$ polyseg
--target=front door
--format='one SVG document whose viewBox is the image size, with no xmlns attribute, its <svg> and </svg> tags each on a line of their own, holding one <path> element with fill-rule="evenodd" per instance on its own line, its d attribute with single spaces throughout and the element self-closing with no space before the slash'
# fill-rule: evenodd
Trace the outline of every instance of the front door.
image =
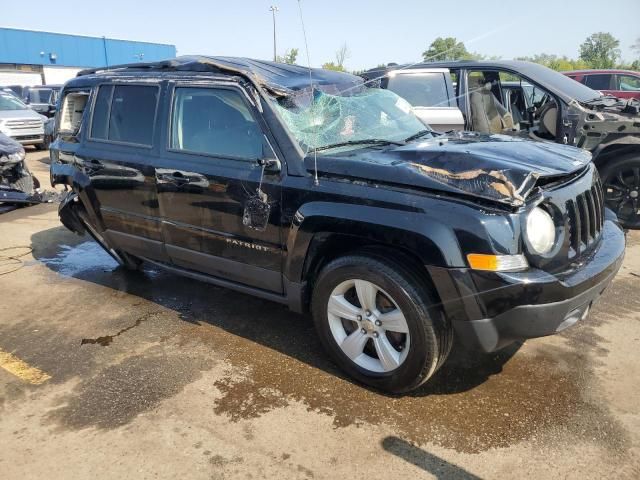
<svg viewBox="0 0 640 480">
<path fill-rule="evenodd" d="M 264 158 L 268 144 L 266 128 L 251 101 L 241 88 L 232 84 L 208 85 L 179 84 L 170 86 L 170 107 L 165 135 L 166 149 L 156 167 L 156 182 L 166 250 L 172 263 L 180 267 L 278 293 L 283 291 L 281 276 L 282 244 L 279 219 L 280 215 L 281 173 L 264 171 L 259 161 Z"/>
</svg>

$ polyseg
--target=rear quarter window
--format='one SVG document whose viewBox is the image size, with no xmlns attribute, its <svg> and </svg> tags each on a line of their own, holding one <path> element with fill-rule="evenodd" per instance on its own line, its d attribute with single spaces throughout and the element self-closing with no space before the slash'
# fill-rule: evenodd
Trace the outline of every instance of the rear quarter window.
<svg viewBox="0 0 640 480">
<path fill-rule="evenodd" d="M 159 90 L 158 86 L 134 85 L 101 85 L 98 90 L 93 111 L 90 138 L 99 140 L 148 146 L 152 145 L 152 140 L 155 121 Z"/>
</svg>

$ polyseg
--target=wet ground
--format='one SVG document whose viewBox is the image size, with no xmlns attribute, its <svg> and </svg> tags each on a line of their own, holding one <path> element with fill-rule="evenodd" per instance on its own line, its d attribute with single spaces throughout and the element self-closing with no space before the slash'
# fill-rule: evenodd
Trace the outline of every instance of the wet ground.
<svg viewBox="0 0 640 480">
<path fill-rule="evenodd" d="M 455 349 L 449 361 L 427 386 L 405 397 L 387 396 L 350 382 L 324 355 L 308 318 L 290 312 L 281 306 L 150 268 L 134 274 L 122 270 L 89 239 L 71 234 L 58 224 L 55 205 L 39 205 L 0 215 L 0 358 L 13 358 L 14 374 L 0 368 L 0 471 L 3 478 L 362 478 L 604 478 L 640 478 L 640 234 L 631 234 L 624 268 L 587 320 L 559 336 L 530 341 L 489 356 Z M 40 383 L 26 380 L 29 369 L 48 378 Z M 30 164 L 38 164 L 42 154 L 30 154 Z"/>
</svg>

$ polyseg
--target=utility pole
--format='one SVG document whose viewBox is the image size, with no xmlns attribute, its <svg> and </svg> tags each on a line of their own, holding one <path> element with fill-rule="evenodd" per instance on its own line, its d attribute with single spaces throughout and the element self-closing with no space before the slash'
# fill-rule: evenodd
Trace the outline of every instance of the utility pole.
<svg viewBox="0 0 640 480">
<path fill-rule="evenodd" d="M 277 61 L 276 37 L 276 22 L 275 15 L 279 10 L 280 9 L 276 6 L 272 5 L 269 9 L 272 13 L 273 23 L 273 62 Z"/>
</svg>

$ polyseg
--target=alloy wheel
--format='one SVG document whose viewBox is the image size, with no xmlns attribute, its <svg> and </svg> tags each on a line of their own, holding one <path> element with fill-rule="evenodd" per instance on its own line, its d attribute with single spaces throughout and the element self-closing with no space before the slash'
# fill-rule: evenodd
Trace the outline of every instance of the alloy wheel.
<svg viewBox="0 0 640 480">
<path fill-rule="evenodd" d="M 359 279 L 351 279 L 343 282 L 334 288 L 328 300 L 327 313 L 329 324 L 333 337 L 343 353 L 359 366 L 372 372 L 383 373 L 391 372 L 400 366 L 406 358 L 410 347 L 410 336 L 407 321 L 402 311 L 390 295 L 374 283 Z"/>
<path fill-rule="evenodd" d="M 622 168 L 605 180 L 604 186 L 605 200 L 608 207 L 613 209 L 616 213 L 619 219 L 625 226 L 630 227 L 638 226 L 640 223 L 640 167 L 634 166 L 632 167 Z"/>
</svg>

